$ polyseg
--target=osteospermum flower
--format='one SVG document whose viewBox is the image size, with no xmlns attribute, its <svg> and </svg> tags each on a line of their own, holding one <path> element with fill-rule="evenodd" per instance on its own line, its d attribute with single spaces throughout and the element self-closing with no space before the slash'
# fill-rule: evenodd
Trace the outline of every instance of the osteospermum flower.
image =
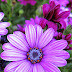
<svg viewBox="0 0 72 72">
<path fill-rule="evenodd" d="M 10 23 L 6 22 L 0 22 L 0 36 L 2 35 L 6 35 L 8 31 L 6 28 L 6 27 L 10 26 Z M 1 21 L 4 16 L 4 13 L 2 12 L 0 12 L 0 21 Z"/>
<path fill-rule="evenodd" d="M 54 30 L 52 28 L 48 29 L 43 33 L 43 31 L 41 27 L 37 25 L 33 26 L 34 25 L 28 25 L 30 26 L 26 26 L 25 30 L 25 34 L 23 34 L 23 33 L 19 31 L 15 31 L 13 34 L 9 34 L 7 38 L 8 38 L 9 42 L 10 43 L 5 43 L 2 47 L 4 51 L 4 52 L 1 53 L 1 58 L 8 61 L 14 61 L 12 62 L 6 66 L 6 69 L 5 67 L 4 72 L 59 72 L 61 71 L 57 68 L 60 67 L 65 66 L 67 63 L 65 59 L 68 59 L 69 57 L 69 53 L 63 50 L 67 45 L 67 42 L 64 40 L 60 40 L 52 41 L 53 36 L 54 34 Z"/>
<path fill-rule="evenodd" d="M 48 20 L 47 24 L 50 29 L 51 27 L 56 31 L 58 30 L 56 29 L 61 29 L 62 28 L 66 29 L 66 22 L 64 20 L 69 16 L 70 12 L 71 11 L 64 11 L 60 13 L 60 5 L 55 5 L 55 3 L 56 2 L 52 1 L 48 4 L 50 5 L 46 4 L 44 4 L 43 7 L 43 12 L 44 18 Z"/>
<path fill-rule="evenodd" d="M 36 1 L 34 0 L 17 0 L 21 3 L 20 4 L 26 5 L 28 4 L 35 5 L 36 3 Z"/>
</svg>

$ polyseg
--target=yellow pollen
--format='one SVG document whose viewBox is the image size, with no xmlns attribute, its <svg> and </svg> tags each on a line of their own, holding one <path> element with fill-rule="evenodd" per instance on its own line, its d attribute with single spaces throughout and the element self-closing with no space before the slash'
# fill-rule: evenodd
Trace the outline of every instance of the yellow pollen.
<svg viewBox="0 0 72 72">
<path fill-rule="evenodd" d="M 42 50 L 41 48 L 40 51 Z"/>
</svg>

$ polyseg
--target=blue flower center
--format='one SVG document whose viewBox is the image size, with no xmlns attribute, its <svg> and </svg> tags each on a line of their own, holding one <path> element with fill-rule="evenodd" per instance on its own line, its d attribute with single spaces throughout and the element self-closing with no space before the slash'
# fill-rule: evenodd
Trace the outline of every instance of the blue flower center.
<svg viewBox="0 0 72 72">
<path fill-rule="evenodd" d="M 34 48 L 31 49 L 31 47 L 28 53 L 27 51 L 27 59 L 31 61 L 31 63 L 37 63 L 41 61 L 43 55 L 42 50 L 37 48 L 38 47 L 34 47 Z"/>
</svg>

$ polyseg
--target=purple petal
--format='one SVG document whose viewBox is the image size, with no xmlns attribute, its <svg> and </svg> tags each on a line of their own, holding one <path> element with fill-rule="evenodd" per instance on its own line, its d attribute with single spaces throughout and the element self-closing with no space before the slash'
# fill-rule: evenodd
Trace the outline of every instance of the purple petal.
<svg viewBox="0 0 72 72">
<path fill-rule="evenodd" d="M 50 51 L 46 50 L 42 53 L 47 57 L 60 57 L 64 59 L 68 59 L 70 57 L 69 53 L 63 50 L 54 50 Z"/>
<path fill-rule="evenodd" d="M 37 15 L 35 18 L 35 23 L 38 24 L 39 24 L 40 20 L 40 19 Z"/>
<path fill-rule="evenodd" d="M 57 40 L 53 42 L 52 42 L 44 48 L 43 47 L 44 52 L 45 50 L 49 51 L 54 50 L 61 50 L 65 49 L 68 44 L 66 40 Z"/>
<path fill-rule="evenodd" d="M 23 39 L 24 42 L 26 42 L 26 38 L 25 34 L 19 31 L 15 31 L 12 33 Z"/>
<path fill-rule="evenodd" d="M 8 30 L 3 28 L 0 28 L 0 35 L 6 35 L 8 32 Z"/>
<path fill-rule="evenodd" d="M 69 35 L 66 35 L 65 39 L 68 40 L 72 39 L 71 38 L 71 34 L 67 34 Z"/>
<path fill-rule="evenodd" d="M 12 62 L 7 65 L 4 70 L 4 72 L 14 72 L 15 70 L 23 61 L 15 61 L 17 62 Z"/>
<path fill-rule="evenodd" d="M 10 26 L 10 23 L 8 22 L 0 22 L 0 28 L 5 28 Z"/>
<path fill-rule="evenodd" d="M 50 3 L 50 9 L 53 9 L 55 7 L 55 3 L 56 2 L 52 1 Z"/>
<path fill-rule="evenodd" d="M 54 18 L 57 19 L 57 17 L 60 11 L 60 5 L 57 5 L 54 9 Z"/>
<path fill-rule="evenodd" d="M 40 63 L 46 72 L 62 72 L 57 68 L 58 67 L 53 64 L 48 62 L 47 62 L 42 62 Z"/>
<path fill-rule="evenodd" d="M 36 48 L 37 46 L 37 45 L 42 34 L 43 34 L 43 30 L 39 25 L 35 25 L 36 31 Z"/>
<path fill-rule="evenodd" d="M 57 30 L 57 24 L 53 23 L 55 22 L 47 21 L 48 28 L 53 28 L 56 32 Z"/>
<path fill-rule="evenodd" d="M 4 13 L 2 12 L 0 12 L 0 22 L 4 16 Z"/>
<path fill-rule="evenodd" d="M 67 26 L 65 21 L 61 19 L 59 22 L 61 24 L 62 28 L 66 29 L 66 25 Z"/>
<path fill-rule="evenodd" d="M 65 11 L 61 13 L 60 13 L 58 17 L 58 20 L 60 18 L 64 19 L 68 17 L 70 13 L 70 11 Z"/>
<path fill-rule="evenodd" d="M 48 62 L 53 64 L 57 66 L 57 67 L 61 67 L 66 65 L 67 64 L 66 60 L 60 57 L 44 57 L 46 58 L 42 59 L 42 62 Z"/>
<path fill-rule="evenodd" d="M 14 34 L 9 34 L 7 37 L 10 43 L 17 48 L 24 51 L 28 51 L 29 46 L 28 45 L 26 41 L 26 40 L 19 36 Z"/>
<path fill-rule="evenodd" d="M 45 72 L 43 68 L 40 64 L 36 63 L 38 64 L 34 64 L 33 71 L 34 72 Z"/>
<path fill-rule="evenodd" d="M 46 17 L 50 11 L 50 6 L 47 4 L 43 4 L 43 14 L 45 19 Z"/>
<path fill-rule="evenodd" d="M 33 25 L 31 24 L 28 26 L 26 26 L 25 31 L 27 41 L 29 44 L 31 48 L 32 46 L 32 49 L 35 45 L 36 41 L 36 31 Z"/>
<path fill-rule="evenodd" d="M 40 18 L 40 20 L 39 25 L 44 29 L 47 23 L 47 20 L 44 18 Z"/>
<path fill-rule="evenodd" d="M 19 53 L 25 53 L 25 52 L 19 49 L 18 49 L 9 43 L 5 43 L 4 45 L 3 43 L 2 49 L 6 51 L 7 50 L 15 51 Z"/>
<path fill-rule="evenodd" d="M 1 58 L 8 61 L 17 61 L 22 60 L 26 58 L 26 55 L 24 53 L 20 53 L 15 51 L 8 50 L 1 53 Z"/>
<path fill-rule="evenodd" d="M 16 72 L 28 72 L 30 69 L 32 64 L 28 61 L 25 60 L 25 61 L 18 66 L 15 71 Z"/>
<path fill-rule="evenodd" d="M 54 35 L 54 30 L 51 28 L 48 29 L 44 32 L 40 38 L 38 45 L 39 48 L 42 48 L 46 46 L 52 39 Z"/>
</svg>

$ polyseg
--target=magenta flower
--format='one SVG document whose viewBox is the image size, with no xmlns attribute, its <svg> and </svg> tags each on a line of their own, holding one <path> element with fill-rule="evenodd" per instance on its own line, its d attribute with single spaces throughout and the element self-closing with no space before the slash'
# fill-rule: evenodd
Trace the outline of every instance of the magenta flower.
<svg viewBox="0 0 72 72">
<path fill-rule="evenodd" d="M 0 36 L 2 35 L 6 35 L 8 31 L 6 28 L 6 27 L 10 26 L 10 23 L 6 22 L 0 22 Z M 4 16 L 4 13 L 2 12 L 0 12 L 0 21 L 1 21 Z"/>
<path fill-rule="evenodd" d="M 7 2 L 7 0 L 0 0 L 3 2 Z"/>
<path fill-rule="evenodd" d="M 51 1 L 49 5 L 48 4 L 44 4 L 43 7 L 43 12 L 44 18 L 48 20 L 48 24 L 47 22 L 49 29 L 50 27 L 54 28 L 55 32 L 58 28 L 59 29 L 63 28 L 66 29 L 66 22 L 63 20 L 65 19 L 69 16 L 70 12 L 71 11 L 65 11 L 61 13 L 60 12 L 60 5 L 58 5 L 56 6 L 54 1 Z"/>
<path fill-rule="evenodd" d="M 46 25 L 47 21 L 46 19 L 40 17 L 40 19 L 37 15 L 35 18 L 36 19 L 30 18 L 30 20 L 25 20 L 25 22 L 24 26 L 22 26 L 19 24 L 17 25 L 18 29 L 16 30 L 23 32 L 24 34 L 25 30 L 25 27 L 30 24 L 34 25 L 38 24 L 36 25 L 39 25 L 44 29 Z"/>
<path fill-rule="evenodd" d="M 65 40 L 60 40 L 52 41 L 53 36 L 54 34 L 54 30 L 51 28 L 47 29 L 43 34 L 43 31 L 41 27 L 37 25 L 33 26 L 32 24 L 27 26 L 26 26 L 25 30 L 25 34 L 23 34 L 23 33 L 19 31 L 15 31 L 13 34 L 9 34 L 7 38 L 9 39 L 7 40 L 11 43 L 5 43 L 2 47 L 4 51 L 4 52 L 1 53 L 1 58 L 8 61 L 13 61 L 9 64 L 8 64 L 4 70 L 4 72 L 59 72 L 61 71 L 57 68 L 60 67 L 65 66 L 67 63 L 65 59 L 68 59 L 69 57 L 69 53 L 63 50 L 67 45 L 67 41 Z"/>
<path fill-rule="evenodd" d="M 66 48 L 64 49 L 72 50 L 72 47 L 69 47 L 70 44 L 72 44 L 72 40 L 70 40 L 71 38 L 71 34 L 66 35 L 62 35 L 64 34 L 60 32 L 58 34 L 57 32 L 55 37 L 58 41 L 59 40 L 63 39 L 67 41 L 68 44 Z"/>
<path fill-rule="evenodd" d="M 24 27 L 25 26 L 30 24 L 34 25 L 38 24 L 39 25 L 44 29 L 46 25 L 47 21 L 46 19 L 40 17 L 40 19 L 37 15 L 34 20 L 32 17 L 30 20 L 26 20 L 25 23 Z"/>
<path fill-rule="evenodd" d="M 26 5 L 28 4 L 35 5 L 36 3 L 36 1 L 34 0 L 17 0 L 21 3 L 20 4 Z"/>
<path fill-rule="evenodd" d="M 65 6 L 70 2 L 67 0 L 48 0 L 50 1 L 54 1 L 56 5 L 60 4 L 61 6 Z"/>
<path fill-rule="evenodd" d="M 68 19 L 68 22 L 71 26 L 72 24 L 72 18 L 70 16 Z"/>
</svg>

